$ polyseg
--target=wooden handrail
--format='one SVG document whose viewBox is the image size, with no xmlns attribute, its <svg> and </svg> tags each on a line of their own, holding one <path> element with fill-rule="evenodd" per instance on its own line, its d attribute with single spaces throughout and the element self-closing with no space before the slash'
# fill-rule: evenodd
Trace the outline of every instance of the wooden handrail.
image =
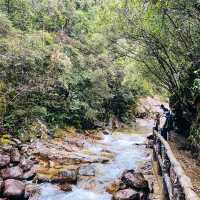
<svg viewBox="0 0 200 200">
<path fill-rule="evenodd" d="M 185 173 L 180 164 L 175 157 L 168 143 L 158 132 L 154 130 L 153 132 L 154 138 L 154 143 L 153 147 L 154 153 L 154 160 L 157 161 L 159 170 L 158 172 L 163 178 L 163 183 L 165 192 L 167 193 L 168 199 L 173 200 L 200 200 L 200 199 L 197 194 L 193 191 L 193 187 L 191 181 L 189 177 L 185 175 Z"/>
</svg>

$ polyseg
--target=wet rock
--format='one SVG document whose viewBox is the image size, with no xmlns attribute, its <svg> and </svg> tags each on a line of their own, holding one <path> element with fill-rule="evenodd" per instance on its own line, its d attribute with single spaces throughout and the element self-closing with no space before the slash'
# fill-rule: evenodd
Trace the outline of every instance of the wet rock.
<svg viewBox="0 0 200 200">
<path fill-rule="evenodd" d="M 142 190 L 146 192 L 150 191 L 149 190 L 148 183 L 148 181 L 146 181 L 143 174 L 139 172 L 134 172 L 134 170 L 129 170 L 125 172 L 124 172 L 122 176 L 122 181 L 129 187 L 134 188 L 132 189 Z"/>
<path fill-rule="evenodd" d="M 143 192 L 139 192 L 140 199 L 138 200 L 149 200 L 148 196 L 150 196 L 148 194 Z"/>
<path fill-rule="evenodd" d="M 35 162 L 29 159 L 27 159 L 23 157 L 20 161 L 20 162 L 19 166 L 24 170 L 22 171 L 26 171 L 25 172 L 29 170 L 33 167 L 34 163 Z"/>
<path fill-rule="evenodd" d="M 86 176 L 81 176 L 83 177 L 78 177 L 80 178 L 78 183 L 78 187 L 82 188 L 86 190 L 95 191 L 97 190 L 97 186 L 98 184 L 96 179 L 95 181 L 95 178 L 88 177 Z"/>
<path fill-rule="evenodd" d="M 46 175 L 47 174 L 37 174 L 35 178 L 34 177 L 34 182 L 41 183 L 47 183 L 51 182 L 51 177 Z"/>
<path fill-rule="evenodd" d="M 61 170 L 63 171 L 59 171 L 57 175 L 52 178 L 51 182 L 56 183 L 76 183 L 77 181 L 77 171 L 75 170 L 71 171 L 73 170 Z"/>
<path fill-rule="evenodd" d="M 1 170 L 1 175 L 3 179 L 14 179 L 12 178 L 17 179 L 21 179 L 23 175 L 23 170 L 18 166 L 15 167 L 7 168 Z"/>
<path fill-rule="evenodd" d="M 81 166 L 79 170 L 79 175 L 84 176 L 95 176 L 95 168 L 94 167 L 90 165 L 85 165 L 87 166 Z"/>
<path fill-rule="evenodd" d="M 38 199 L 41 192 L 40 189 L 37 185 L 32 184 L 28 184 L 27 186 L 26 184 L 25 190 L 25 194 L 24 195 L 25 199 L 30 199 L 28 200 L 32 199 L 33 200 L 35 198 L 36 200 L 36 196 Z"/>
<path fill-rule="evenodd" d="M 40 195 L 36 194 L 36 195 L 29 197 L 28 200 L 39 200 L 40 199 Z"/>
<path fill-rule="evenodd" d="M 59 189 L 65 192 L 71 192 L 72 190 L 72 188 L 69 184 L 65 183 L 66 184 L 62 184 L 57 187 L 61 188 Z"/>
<path fill-rule="evenodd" d="M 36 174 L 36 172 L 35 167 L 32 167 L 31 169 L 23 174 L 23 179 L 28 180 L 29 180 L 33 179 Z"/>
<path fill-rule="evenodd" d="M 112 194 L 120 190 L 126 189 L 126 185 L 119 179 L 116 180 L 108 185 L 106 188 L 106 192 L 110 193 L 111 194 Z"/>
<path fill-rule="evenodd" d="M 4 184 L 4 191 L 3 193 L 5 197 L 12 198 L 19 198 L 23 196 L 24 194 L 25 188 L 25 184 L 22 182 L 18 180 L 10 179 L 9 179 L 5 181 Z"/>
<path fill-rule="evenodd" d="M 111 152 L 106 152 L 102 151 L 100 154 L 101 156 L 110 160 L 113 160 L 115 157 L 117 155 Z"/>
<path fill-rule="evenodd" d="M 111 135 L 111 132 L 107 129 L 106 129 L 102 131 L 104 135 Z"/>
<path fill-rule="evenodd" d="M 66 166 L 65 167 L 67 168 L 58 168 L 60 169 L 52 168 L 41 168 L 43 167 L 37 168 L 36 173 L 37 171 L 37 177 L 36 175 L 35 180 L 41 183 L 42 182 L 48 182 L 61 184 L 64 183 L 75 183 L 77 182 L 78 172 L 77 168 L 73 169 L 72 167 L 71 169 Z"/>
<path fill-rule="evenodd" d="M 8 155 L 4 155 L 0 154 L 0 167 L 5 167 L 9 165 L 10 161 L 10 156 Z"/>
<path fill-rule="evenodd" d="M 12 148 L 10 154 L 11 162 L 17 163 L 20 162 L 20 156 L 21 158 L 19 150 L 16 148 Z"/>
<path fill-rule="evenodd" d="M 111 150 L 107 149 L 102 149 L 101 152 L 103 152 L 113 154 L 113 152 Z"/>
<path fill-rule="evenodd" d="M 125 190 L 120 190 L 113 195 L 113 200 L 140 200 L 140 194 L 136 191 L 132 189 L 123 189 Z"/>
</svg>

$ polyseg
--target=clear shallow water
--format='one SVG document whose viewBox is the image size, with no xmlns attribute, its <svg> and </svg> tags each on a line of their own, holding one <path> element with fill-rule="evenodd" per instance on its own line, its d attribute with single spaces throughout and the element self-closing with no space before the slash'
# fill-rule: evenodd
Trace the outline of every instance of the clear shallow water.
<svg viewBox="0 0 200 200">
<path fill-rule="evenodd" d="M 73 187 L 73 192 L 67 193 L 61 191 L 55 186 L 51 184 L 45 184 L 41 185 L 42 192 L 39 200 L 110 200 L 111 196 L 105 192 L 105 187 L 111 182 L 121 175 L 122 172 L 127 169 L 135 169 L 140 163 L 149 159 L 148 155 L 148 151 L 144 145 L 135 145 L 138 144 L 144 144 L 146 139 L 145 134 L 151 133 L 152 124 L 140 121 L 139 121 L 134 128 L 122 129 L 115 132 L 111 135 L 105 135 L 104 140 L 97 144 L 88 144 L 87 147 L 89 151 L 96 154 L 100 153 L 103 149 L 110 150 L 116 154 L 115 159 L 105 164 L 96 163 L 91 165 L 95 168 L 96 173 L 95 177 L 87 181 L 80 181 L 77 185 Z M 91 190 L 83 189 L 85 184 L 90 181 L 94 183 L 95 187 Z"/>
</svg>

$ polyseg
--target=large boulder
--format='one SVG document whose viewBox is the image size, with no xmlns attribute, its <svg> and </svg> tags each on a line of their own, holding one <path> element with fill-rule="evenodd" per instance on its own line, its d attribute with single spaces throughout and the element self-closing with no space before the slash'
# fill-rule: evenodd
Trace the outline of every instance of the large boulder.
<svg viewBox="0 0 200 200">
<path fill-rule="evenodd" d="M 18 166 L 14 166 L 16 167 L 6 168 L 1 170 L 1 175 L 3 179 L 21 179 L 23 175 L 23 170 Z"/>
<path fill-rule="evenodd" d="M 9 165 L 10 163 L 10 156 L 8 155 L 4 155 L 0 154 L 0 167 L 5 167 Z"/>
<path fill-rule="evenodd" d="M 9 179 L 5 181 L 4 184 L 4 193 L 3 191 L 4 196 L 10 198 L 14 198 L 16 199 L 24 196 L 25 186 L 26 185 L 22 182 L 18 180 L 10 179 Z"/>
<path fill-rule="evenodd" d="M 141 190 L 147 192 L 149 191 L 148 182 L 145 178 L 143 174 L 139 172 L 135 172 L 134 170 L 127 170 L 129 171 L 125 171 L 122 176 L 122 180 L 127 186 L 137 190 Z"/>
<path fill-rule="evenodd" d="M 132 189 L 129 188 L 129 189 L 120 190 L 113 195 L 113 200 L 140 200 L 140 194 L 136 191 Z"/>
<path fill-rule="evenodd" d="M 16 163 L 20 162 L 20 156 L 21 158 L 19 150 L 16 148 L 12 148 L 10 154 L 11 162 Z"/>
</svg>

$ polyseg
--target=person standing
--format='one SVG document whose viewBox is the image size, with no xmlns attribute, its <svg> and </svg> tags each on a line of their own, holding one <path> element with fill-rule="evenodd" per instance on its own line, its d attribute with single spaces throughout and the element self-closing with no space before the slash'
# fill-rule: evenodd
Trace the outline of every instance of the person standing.
<svg viewBox="0 0 200 200">
<path fill-rule="evenodd" d="M 162 104 L 161 104 L 160 108 L 163 110 L 165 118 L 166 118 L 165 122 L 162 129 L 161 130 L 161 134 L 166 140 L 170 139 L 170 132 L 173 128 L 173 121 L 171 113 L 169 109 L 167 108 Z"/>
</svg>

